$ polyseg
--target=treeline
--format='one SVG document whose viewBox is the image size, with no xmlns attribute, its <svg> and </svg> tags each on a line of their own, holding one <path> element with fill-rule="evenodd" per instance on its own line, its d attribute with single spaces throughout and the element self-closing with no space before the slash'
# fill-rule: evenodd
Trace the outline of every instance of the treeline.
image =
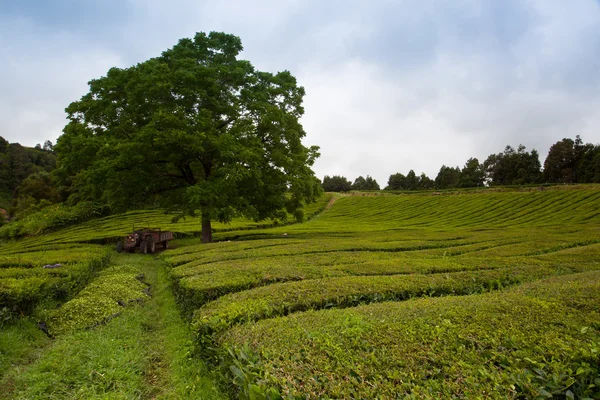
<svg viewBox="0 0 600 400">
<path fill-rule="evenodd" d="M 423 173 L 417 175 L 413 169 L 406 174 L 398 173 L 390 175 L 385 190 L 418 190 L 464 188 L 472 188 L 488 186 L 541 184 L 550 183 L 600 183 L 600 145 L 584 143 L 579 135 L 574 139 L 565 138 L 552 145 L 542 167 L 537 150 L 528 151 L 522 144 L 516 149 L 508 145 L 501 153 L 489 155 L 482 164 L 477 158 L 470 158 L 462 168 L 443 165 L 434 180 Z M 56 157 L 50 140 L 33 148 L 26 147 L 16 143 L 9 143 L 0 136 L 0 222 L 8 217 L 21 217 L 41 209 L 48 205 L 67 200 L 70 188 L 58 186 L 53 172 L 56 166 Z M 361 175 L 352 182 L 342 176 L 325 176 L 322 185 L 325 191 L 334 192 L 343 192 L 353 190 L 380 190 L 380 184 L 368 174 L 366 178 Z"/>
<path fill-rule="evenodd" d="M 398 173 L 390 175 L 385 190 L 416 190 L 466 188 L 493 186 L 526 185 L 552 183 L 600 183 L 600 145 L 584 144 L 579 135 L 574 139 L 565 138 L 552 145 L 542 168 L 539 158 L 539 154 L 535 149 L 530 152 L 521 144 L 516 150 L 511 146 L 506 146 L 503 152 L 491 155 L 482 163 L 476 158 L 470 158 L 462 168 L 442 165 L 435 179 L 431 179 L 424 173 L 417 175 L 413 169 L 406 174 Z M 325 191 L 342 192 L 352 190 L 380 190 L 375 180 L 371 178 L 372 184 L 365 188 L 365 179 L 359 176 L 353 185 L 344 176 L 324 176 L 323 187 Z"/>
<path fill-rule="evenodd" d="M 52 143 L 47 140 L 43 146 L 39 145 L 34 148 L 25 147 L 17 143 L 8 143 L 4 138 L 0 137 L 0 206 L 4 211 L 3 219 L 10 215 L 16 215 L 38 205 L 42 207 L 59 201 L 60 197 L 51 173 L 56 166 L 56 157 L 53 151 Z"/>
<path fill-rule="evenodd" d="M 380 187 L 376 180 L 369 176 L 368 174 L 366 178 L 360 176 L 355 179 L 354 183 L 352 183 L 344 177 L 335 175 L 337 176 L 325 176 L 323 180 L 322 184 L 324 191 L 329 192 L 343 192 L 353 190 L 380 190 Z"/>
</svg>

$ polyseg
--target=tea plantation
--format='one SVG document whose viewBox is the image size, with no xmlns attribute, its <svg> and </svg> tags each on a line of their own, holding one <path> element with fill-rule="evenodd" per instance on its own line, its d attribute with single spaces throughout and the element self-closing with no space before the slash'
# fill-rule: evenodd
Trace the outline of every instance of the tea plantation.
<svg viewBox="0 0 600 400">
<path fill-rule="evenodd" d="M 142 211 L 95 220 L 56 231 L 0 245 L 0 308 L 4 308 L 0 345 L 0 398 L 358 398 L 600 399 L 600 186 L 558 187 L 526 190 L 512 189 L 410 194 L 357 193 L 325 196 L 306 210 L 306 223 L 270 226 L 244 221 L 215 227 L 215 243 L 201 244 L 193 234 L 199 230 L 198 221 L 173 222 L 155 211 Z M 155 257 L 113 252 L 114 241 L 141 220 L 179 234 L 172 248 Z"/>
</svg>

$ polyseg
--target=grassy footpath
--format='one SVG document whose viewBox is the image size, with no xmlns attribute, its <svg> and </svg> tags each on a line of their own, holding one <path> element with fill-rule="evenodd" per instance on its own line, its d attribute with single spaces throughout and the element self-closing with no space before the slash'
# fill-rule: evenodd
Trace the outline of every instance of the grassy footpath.
<svg viewBox="0 0 600 400">
<path fill-rule="evenodd" d="M 219 391 L 213 378 L 202 361 L 191 356 L 192 344 L 192 335 L 188 326 L 181 320 L 170 288 L 166 270 L 161 263 L 150 256 L 132 255 L 119 255 L 113 257 L 112 265 L 138 269 L 144 276 L 144 281 L 151 285 L 151 296 L 141 304 L 133 303 L 124 308 L 121 314 L 104 325 L 91 329 L 70 331 L 51 341 L 45 337 L 27 342 L 22 339 L 39 333 L 34 324 L 24 322 L 22 327 L 7 330 L 0 333 L 0 347 L 4 349 L 19 348 L 21 352 L 6 358 L 0 371 L 0 399 L 217 399 L 226 398 Z"/>
</svg>

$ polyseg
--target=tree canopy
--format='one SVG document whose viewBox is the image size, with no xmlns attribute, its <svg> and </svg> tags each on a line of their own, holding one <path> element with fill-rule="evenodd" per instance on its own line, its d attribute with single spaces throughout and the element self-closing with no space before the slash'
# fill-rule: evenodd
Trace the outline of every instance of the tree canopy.
<svg viewBox="0 0 600 400">
<path fill-rule="evenodd" d="M 387 190 L 425 190 L 430 189 L 434 187 L 434 182 L 423 172 L 420 176 L 416 176 L 415 170 L 410 170 L 406 176 L 401 173 L 398 173 L 390 175 L 386 189 Z"/>
<path fill-rule="evenodd" d="M 354 182 L 352 186 L 353 191 L 354 190 L 380 190 L 380 186 L 379 185 L 375 179 L 368 175 L 367 175 L 366 179 L 362 176 L 357 177 Z"/>
<path fill-rule="evenodd" d="M 461 172 L 458 166 L 454 168 L 442 165 L 435 179 L 435 189 L 443 189 L 454 188 L 458 187 L 460 180 Z"/>
<path fill-rule="evenodd" d="M 19 186 L 29 175 L 40 172 L 49 172 L 53 170 L 56 164 L 56 157 L 48 150 L 24 147 L 17 143 L 13 143 L 9 144 L 4 138 L 0 137 L 0 190 L 10 192 L 12 196 L 16 196 Z"/>
<path fill-rule="evenodd" d="M 575 141 L 569 138 L 565 138 L 557 142 L 551 146 L 547 157 L 544 163 L 544 169 L 543 173 L 545 181 L 551 183 L 581 183 L 600 182 L 600 146 L 595 146 L 591 143 L 583 144 L 581 137 L 577 135 Z"/>
<path fill-rule="evenodd" d="M 352 189 L 352 183 L 344 177 L 335 175 L 330 177 L 326 175 L 323 180 L 322 187 L 327 192 L 344 192 L 348 191 Z"/>
<path fill-rule="evenodd" d="M 149 204 L 162 207 L 183 216 L 202 215 L 202 242 L 212 241 L 210 220 L 226 222 L 238 214 L 257 220 L 269 218 L 285 218 L 285 211 L 294 213 L 317 196 L 321 188 L 310 167 L 319 155 L 317 146 L 305 147 L 300 140 L 306 135 L 299 121 L 304 111 L 302 105 L 304 90 L 288 71 L 273 74 L 255 69 L 249 61 L 237 59 L 243 47 L 238 37 L 223 33 L 197 33 L 193 39 L 183 39 L 157 57 L 125 69 L 113 68 L 103 77 L 89 81 L 90 91 L 67 107 L 69 121 L 55 147 L 59 162 L 58 177 L 63 180 L 72 177 L 74 196 L 101 199 L 115 209 L 121 210 Z"/>
<path fill-rule="evenodd" d="M 478 158 L 470 158 L 466 163 L 462 170 L 460 171 L 459 186 L 463 188 L 476 187 L 480 187 L 484 186 L 485 174 L 483 167 L 479 162 Z"/>
<path fill-rule="evenodd" d="M 540 183 L 542 179 L 541 165 L 538 152 L 534 149 L 530 152 L 525 151 L 526 147 L 520 144 L 517 150 L 507 145 L 503 153 L 493 154 L 488 157 L 484 163 L 484 167 L 487 181 L 491 185 L 516 185 Z"/>
</svg>

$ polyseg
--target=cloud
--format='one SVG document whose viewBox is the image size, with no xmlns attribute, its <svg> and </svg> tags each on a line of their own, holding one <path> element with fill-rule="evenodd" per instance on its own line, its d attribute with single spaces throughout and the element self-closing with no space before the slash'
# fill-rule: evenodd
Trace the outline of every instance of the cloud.
<svg viewBox="0 0 600 400">
<path fill-rule="evenodd" d="M 57 135 L 64 124 L 64 107 L 85 93 L 87 80 L 104 75 L 110 66 L 125 67 L 157 55 L 183 37 L 191 37 L 197 31 L 224 31 L 241 36 L 245 49 L 243 56 L 260 69 L 271 71 L 289 69 L 306 89 L 304 125 L 307 132 L 306 143 L 321 145 L 321 156 L 315 167 L 318 176 L 341 174 L 351 179 L 372 174 L 384 187 L 390 174 L 415 170 L 434 178 L 441 165 L 462 166 L 470 156 L 483 160 L 490 154 L 502 151 L 507 144 L 537 148 L 543 161 L 550 145 L 563 138 L 581 134 L 585 141 L 600 142 L 600 117 L 596 116 L 600 100 L 600 6 L 596 0 L 579 0 L 567 3 L 559 0 L 458 0 L 450 2 L 435 0 L 376 1 L 226 0 L 219 2 L 176 0 L 168 2 L 156 0 L 100 3 L 92 8 L 71 5 L 71 0 L 56 0 L 61 6 L 34 13 L 32 7 L 6 11 L 0 8 L 0 44 L 7 50 L 0 61 L 0 128 L 3 136 L 31 145 Z"/>
<path fill-rule="evenodd" d="M 109 67 L 119 63 L 119 56 L 108 49 L 97 47 L 91 47 L 84 41 L 68 32 L 57 31 L 42 35 L 32 20 L 20 18 L 12 21 L 4 21 L 0 35 L 0 42 L 5 50 L 0 65 L 0 121 L 0 135 L 11 142 L 18 142 L 31 146 L 49 139 L 53 141 L 59 136 L 66 122 L 64 110 L 69 103 L 78 99 L 87 91 L 87 82 L 91 79 L 106 73 Z M 19 39 L 14 41 L 7 41 L 9 37 Z"/>
</svg>

